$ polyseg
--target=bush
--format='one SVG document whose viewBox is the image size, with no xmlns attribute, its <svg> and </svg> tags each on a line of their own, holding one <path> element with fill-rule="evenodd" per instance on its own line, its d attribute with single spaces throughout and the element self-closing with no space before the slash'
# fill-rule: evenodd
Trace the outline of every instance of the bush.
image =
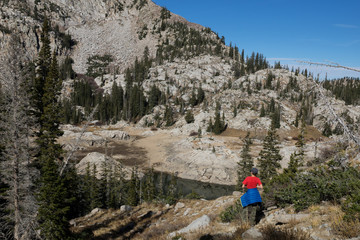
<svg viewBox="0 0 360 240">
<path fill-rule="evenodd" d="M 222 222 L 230 222 L 236 220 L 241 220 L 241 222 L 247 222 L 246 213 L 244 212 L 248 210 L 246 209 L 244 209 L 241 204 L 239 199 L 234 205 L 227 207 L 224 211 L 220 213 L 220 218 Z"/>
<path fill-rule="evenodd" d="M 331 165 L 316 168 L 310 172 L 296 173 L 285 172 L 282 174 L 271 180 L 269 184 L 265 186 L 265 201 L 281 206 L 292 204 L 294 205 L 295 210 L 300 211 L 312 205 L 321 203 L 323 201 L 328 201 L 338 203 L 342 197 L 351 197 L 347 206 L 346 211 L 353 216 L 356 211 L 360 217 L 360 172 L 355 169 L 350 167 L 345 169 Z M 352 200 L 353 204 L 349 204 Z"/>
<path fill-rule="evenodd" d="M 185 116 L 185 121 L 188 123 L 193 123 L 195 121 L 194 116 L 191 110 L 190 111 L 189 110 Z"/>
</svg>

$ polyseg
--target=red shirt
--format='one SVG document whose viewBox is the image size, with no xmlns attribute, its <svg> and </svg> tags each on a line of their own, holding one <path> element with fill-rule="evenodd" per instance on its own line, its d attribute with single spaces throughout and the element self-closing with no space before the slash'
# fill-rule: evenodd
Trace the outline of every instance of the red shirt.
<svg viewBox="0 0 360 240">
<path fill-rule="evenodd" d="M 258 177 L 248 176 L 248 178 L 247 176 L 243 182 L 244 185 L 249 189 L 256 188 L 258 184 L 259 185 L 261 185 L 262 184 L 259 178 Z"/>
</svg>

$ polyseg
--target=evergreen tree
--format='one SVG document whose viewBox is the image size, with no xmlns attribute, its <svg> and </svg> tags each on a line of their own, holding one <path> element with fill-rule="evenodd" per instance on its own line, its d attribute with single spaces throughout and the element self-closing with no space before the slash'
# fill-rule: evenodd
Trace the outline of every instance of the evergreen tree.
<svg viewBox="0 0 360 240">
<path fill-rule="evenodd" d="M 265 110 L 264 105 L 262 102 L 260 113 L 260 117 L 265 117 L 266 113 Z"/>
<path fill-rule="evenodd" d="M 44 93 L 44 87 L 51 63 L 51 54 L 50 41 L 49 32 L 50 28 L 48 19 L 45 16 L 42 28 L 41 39 L 41 46 L 38 57 L 36 65 L 36 76 L 33 82 L 32 87 L 32 97 L 31 101 L 34 108 L 34 114 L 39 124 L 42 125 L 40 117 L 43 112 L 43 104 L 42 100 Z"/>
<path fill-rule="evenodd" d="M 166 106 L 164 119 L 166 120 L 166 124 L 167 128 L 168 126 L 172 126 L 175 122 L 173 116 L 173 111 L 171 107 Z"/>
<path fill-rule="evenodd" d="M 177 178 L 175 174 L 172 174 L 171 177 L 170 184 L 169 182 L 168 189 L 166 198 L 166 202 L 169 204 L 174 204 L 178 198 L 177 187 Z"/>
<path fill-rule="evenodd" d="M 280 162 L 282 159 L 281 155 L 279 154 L 278 139 L 275 128 L 270 128 L 267 135 L 264 140 L 263 144 L 263 148 L 259 154 L 258 164 L 260 171 L 260 176 L 263 182 L 267 183 L 271 178 L 277 174 L 277 170 L 281 167 Z"/>
<path fill-rule="evenodd" d="M 219 134 L 222 132 L 223 132 L 224 127 L 220 117 L 220 113 L 218 110 L 215 114 L 215 120 L 213 128 L 213 132 L 218 135 Z"/>
<path fill-rule="evenodd" d="M 332 135 L 332 132 L 330 124 L 327 122 L 325 122 L 324 127 L 322 133 L 324 136 L 328 137 Z"/>
<path fill-rule="evenodd" d="M 154 169 L 152 168 L 145 173 L 144 191 L 144 200 L 148 202 L 149 202 L 155 199 L 156 193 L 155 183 L 154 174 Z"/>
<path fill-rule="evenodd" d="M 191 110 L 187 111 L 187 112 L 185 116 L 185 119 L 187 123 L 193 123 L 195 121 L 194 116 Z"/>
<path fill-rule="evenodd" d="M 39 162 L 41 166 L 40 187 L 40 191 L 38 196 L 39 208 L 39 212 L 38 216 L 41 230 L 41 235 L 46 239 L 67 239 L 69 235 L 69 225 L 68 221 L 71 198 L 70 194 L 65 185 L 65 178 L 59 175 L 59 170 L 58 161 L 61 160 L 62 150 L 61 146 L 56 142 L 57 138 L 63 134 L 60 128 L 60 105 L 58 101 L 62 85 L 59 77 L 57 60 L 54 52 L 46 80 L 44 84 L 42 100 L 43 112 L 40 118 L 42 124 L 40 126 L 40 133 L 37 142 L 40 148 L 39 158 Z"/>
<path fill-rule="evenodd" d="M 213 127 L 212 118 L 210 118 L 209 124 L 207 128 L 207 132 L 213 132 Z"/>
<path fill-rule="evenodd" d="M 296 145 L 297 149 L 295 152 L 291 154 L 290 159 L 289 165 L 287 171 L 293 173 L 294 173 L 298 172 L 298 168 L 304 164 L 304 160 L 305 154 L 304 150 L 305 144 L 305 137 L 304 139 L 305 131 L 305 123 L 303 120 L 300 132 L 298 136 L 298 139 L 295 145 Z"/>
<path fill-rule="evenodd" d="M 225 129 L 224 118 L 224 114 L 223 116 L 223 120 L 221 120 L 220 113 L 220 104 L 218 103 L 216 104 L 215 117 L 215 121 L 213 126 L 212 129 L 213 132 L 218 135 L 219 134 L 221 134 Z"/>
<path fill-rule="evenodd" d="M 112 116 L 116 122 L 117 121 L 120 120 L 121 116 L 121 112 L 123 107 L 123 100 L 124 94 L 123 90 L 121 86 L 118 87 L 116 81 L 114 81 L 112 88 L 111 96 L 112 112 Z"/>
<path fill-rule="evenodd" d="M 241 159 L 238 163 L 238 166 L 237 175 L 238 173 L 237 189 L 240 190 L 242 186 L 242 182 L 249 174 L 254 164 L 253 160 L 250 154 L 250 147 L 252 143 L 252 141 L 250 137 L 250 132 L 247 132 L 247 134 L 243 142 L 245 142 L 244 143 L 241 154 Z"/>
<path fill-rule="evenodd" d="M 195 94 L 195 92 L 193 89 L 191 97 L 189 101 L 189 104 L 193 107 L 197 105 L 198 103 L 197 98 Z"/>
<path fill-rule="evenodd" d="M 197 95 L 197 104 L 200 104 L 204 101 L 205 97 L 205 93 L 201 86 L 198 88 Z"/>
<path fill-rule="evenodd" d="M 132 171 L 132 173 L 130 181 L 128 183 L 128 193 L 127 191 L 128 196 L 127 200 L 128 204 L 132 206 L 136 206 L 139 202 L 138 185 L 138 181 L 139 181 L 137 176 L 137 172 L 135 168 Z"/>
<path fill-rule="evenodd" d="M 273 128 L 280 128 L 281 125 L 280 124 L 281 115 L 280 110 L 280 106 L 278 106 L 274 111 L 271 116 L 271 124 Z"/>
</svg>

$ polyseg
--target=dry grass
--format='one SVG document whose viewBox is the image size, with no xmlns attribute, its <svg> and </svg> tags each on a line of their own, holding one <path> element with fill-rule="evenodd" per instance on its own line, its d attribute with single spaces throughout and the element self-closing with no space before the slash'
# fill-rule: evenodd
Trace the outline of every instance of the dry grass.
<svg viewBox="0 0 360 240">
<path fill-rule="evenodd" d="M 359 220 L 351 221 L 345 221 L 343 218 L 345 214 L 342 210 L 340 206 L 334 206 L 336 205 L 329 207 L 329 211 L 331 227 L 334 233 L 343 237 L 350 238 L 356 237 L 360 235 L 360 222 Z"/>
<path fill-rule="evenodd" d="M 251 228 L 251 227 L 248 223 L 244 223 L 240 225 L 235 232 L 233 238 L 233 240 L 241 240 L 242 238 L 242 234 L 247 231 L 247 230 Z"/>
<path fill-rule="evenodd" d="M 341 219 L 340 219 L 337 221 L 333 222 L 331 226 L 334 232 L 335 233 L 343 237 L 350 238 L 356 237 L 360 235 L 360 222 L 359 220 L 351 221 L 345 221 Z"/>
<path fill-rule="evenodd" d="M 311 218 L 310 221 L 312 227 L 314 228 L 319 227 L 322 223 L 322 218 L 319 216 L 315 216 Z"/>
<path fill-rule="evenodd" d="M 263 239 L 266 240 L 308 240 L 312 239 L 309 234 L 299 229 L 297 230 L 291 227 L 281 228 L 277 227 L 273 225 L 265 225 L 267 226 L 263 226 L 260 230 L 263 234 Z"/>
</svg>

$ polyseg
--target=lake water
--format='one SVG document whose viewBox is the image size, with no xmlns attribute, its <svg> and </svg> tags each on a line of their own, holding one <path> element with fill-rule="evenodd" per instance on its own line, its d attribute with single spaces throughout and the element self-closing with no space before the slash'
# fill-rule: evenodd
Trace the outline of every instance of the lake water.
<svg viewBox="0 0 360 240">
<path fill-rule="evenodd" d="M 233 191 L 235 191 L 235 185 L 225 185 L 209 183 L 193 180 L 177 178 L 177 191 L 180 196 L 185 196 L 193 192 L 195 192 L 205 199 L 210 200 L 215 199 L 222 196 L 228 195 L 232 195 Z M 155 182 L 158 187 L 160 183 L 162 178 L 163 183 L 170 183 L 172 175 L 167 173 L 161 172 L 155 172 Z"/>
</svg>

